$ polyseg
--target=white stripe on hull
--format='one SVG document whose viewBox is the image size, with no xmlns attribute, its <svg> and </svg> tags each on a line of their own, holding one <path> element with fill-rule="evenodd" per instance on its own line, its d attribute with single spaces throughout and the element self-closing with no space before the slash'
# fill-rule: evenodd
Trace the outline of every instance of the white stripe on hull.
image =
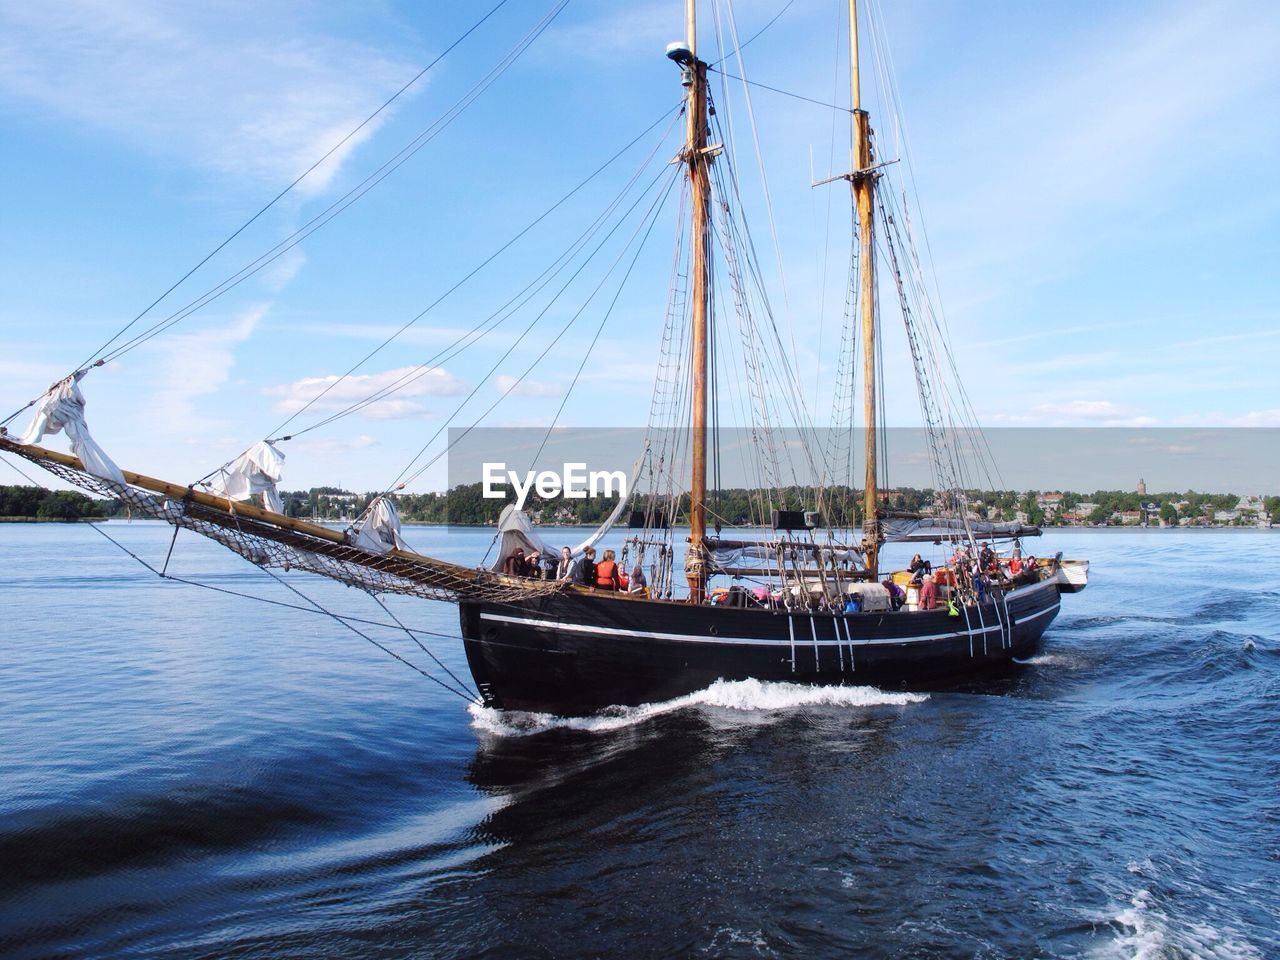
<svg viewBox="0 0 1280 960">
<path fill-rule="evenodd" d="M 561 621 L 481 612 L 480 619 L 575 633 L 685 642 L 761 646 L 790 646 L 790 639 L 779 639 L 703 636 L 569 623 Z M 901 644 L 984 636 L 1001 630 L 997 625 L 987 629 L 975 630 L 961 630 L 947 633 L 919 636 L 839 640 L 823 640 L 813 639 L 813 645 L 829 647 L 846 643 L 862 645 L 879 644 Z M 1014 620 L 1018 625 L 1035 620 L 1055 612 L 1060 608 L 1056 602 L 1052 607 Z M 910 617 L 911 613 L 899 614 Z"/>
</svg>

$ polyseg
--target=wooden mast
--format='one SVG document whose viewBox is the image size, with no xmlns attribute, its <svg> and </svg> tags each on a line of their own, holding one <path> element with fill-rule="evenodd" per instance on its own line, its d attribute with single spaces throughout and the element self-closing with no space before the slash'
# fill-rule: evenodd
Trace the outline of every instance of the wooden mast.
<svg viewBox="0 0 1280 960">
<path fill-rule="evenodd" d="M 861 108 L 860 91 L 857 0 L 849 0 L 852 125 L 852 173 L 850 177 L 859 227 L 859 291 L 861 342 L 863 361 L 863 412 L 865 432 L 865 478 L 863 524 L 866 567 L 872 580 L 878 576 L 878 553 L 880 542 L 877 499 L 877 412 L 875 270 L 873 224 L 873 195 L 875 176 L 872 171 L 871 131 L 867 112 Z"/>
<path fill-rule="evenodd" d="M 706 532 L 708 333 L 709 292 L 710 283 L 709 232 L 710 190 L 708 164 L 706 73 L 707 65 L 697 57 L 696 32 L 696 0 L 686 0 L 686 41 L 692 60 L 685 65 L 684 82 L 688 85 L 686 160 L 691 191 L 692 305 L 691 313 L 692 379 L 692 469 L 690 507 L 690 539 L 685 569 L 692 603 L 701 603 L 705 599 L 707 577 L 704 539 Z"/>
</svg>

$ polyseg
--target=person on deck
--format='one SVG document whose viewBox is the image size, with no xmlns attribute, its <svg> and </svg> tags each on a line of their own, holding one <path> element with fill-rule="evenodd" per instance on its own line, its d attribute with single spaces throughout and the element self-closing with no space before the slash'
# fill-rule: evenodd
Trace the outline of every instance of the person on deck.
<svg viewBox="0 0 1280 960">
<path fill-rule="evenodd" d="M 628 587 L 628 592 L 633 593 L 647 593 L 648 584 L 644 571 L 642 562 L 638 561 L 631 572 Z"/>
<path fill-rule="evenodd" d="M 1023 580 L 1027 583 L 1035 583 L 1039 581 L 1039 565 L 1036 557 L 1033 555 L 1028 557 L 1024 565 L 1022 576 Z"/>
<path fill-rule="evenodd" d="M 930 562 L 923 559 L 920 554 L 915 554 L 912 559 L 908 569 L 913 583 L 920 583 L 932 570 L 932 566 Z"/>
<path fill-rule="evenodd" d="M 905 599 L 905 592 L 890 578 L 886 578 L 881 585 L 885 588 L 889 595 L 892 609 L 896 611 L 901 608 Z"/>
<path fill-rule="evenodd" d="M 555 573 L 555 580 L 560 581 L 569 579 L 572 571 L 573 563 L 572 550 L 567 546 L 561 548 L 559 561 Z"/>
<path fill-rule="evenodd" d="M 990 544 L 984 543 L 981 548 L 979 554 L 979 566 L 981 571 L 985 573 L 990 572 L 994 570 L 997 562 L 995 553 Z"/>
<path fill-rule="evenodd" d="M 518 547 L 514 547 L 504 560 L 502 566 L 502 573 L 509 576 L 527 576 L 527 565 L 524 551 Z"/>
<path fill-rule="evenodd" d="M 532 550 L 525 556 L 526 572 L 525 576 L 536 579 L 545 579 L 542 562 L 542 553 L 538 550 Z"/>
<path fill-rule="evenodd" d="M 920 586 L 919 591 L 918 606 L 920 610 L 932 610 L 936 608 L 937 604 L 937 586 L 933 577 L 925 577 Z"/>
<path fill-rule="evenodd" d="M 601 561 L 596 566 L 596 577 L 595 586 L 599 589 L 618 591 L 621 587 L 619 569 L 615 557 L 615 552 L 611 549 L 605 549 Z"/>
<path fill-rule="evenodd" d="M 580 585 L 594 588 L 596 584 L 596 566 L 595 559 L 596 553 L 593 547 L 584 548 L 583 556 L 579 558 L 574 567 L 573 582 Z"/>
</svg>

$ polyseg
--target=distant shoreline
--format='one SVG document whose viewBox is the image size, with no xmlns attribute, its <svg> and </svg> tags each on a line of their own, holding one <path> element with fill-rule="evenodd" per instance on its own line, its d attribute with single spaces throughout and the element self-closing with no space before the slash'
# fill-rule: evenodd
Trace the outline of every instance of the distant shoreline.
<svg viewBox="0 0 1280 960">
<path fill-rule="evenodd" d="M 91 523 L 107 523 L 112 518 L 100 517 L 63 518 L 49 517 L 0 517 L 0 523 L 37 523 L 68 524 Z"/>
<path fill-rule="evenodd" d="M 1280 526 L 1267 527 L 1215 526 L 1181 526 L 1099 525 L 1084 526 L 1042 527 L 1044 537 L 1060 534 L 1105 533 L 1263 533 L 1280 532 Z M 18 524 L 23 523 L 57 524 L 106 523 L 118 518 L 78 518 L 0 517 L 0 523 Z M 474 530 L 497 530 L 496 524 L 470 524 L 404 520 L 401 525 L 406 528 L 418 528 Z M 536 524 L 533 529 L 558 530 L 596 530 L 597 524 Z M 337 527 L 347 526 L 354 521 L 334 520 L 314 520 L 310 518 L 297 518 L 322 525 Z M 130 523 L 165 522 L 146 517 L 136 517 L 125 520 Z"/>
</svg>

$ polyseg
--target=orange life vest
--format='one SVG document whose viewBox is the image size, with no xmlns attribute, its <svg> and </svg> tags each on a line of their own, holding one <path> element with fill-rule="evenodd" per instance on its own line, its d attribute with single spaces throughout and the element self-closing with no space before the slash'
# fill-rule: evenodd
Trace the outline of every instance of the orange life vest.
<svg viewBox="0 0 1280 960">
<path fill-rule="evenodd" d="M 617 586 L 617 564 L 613 561 L 602 561 L 596 565 L 596 582 L 597 586 L 613 589 Z"/>
</svg>

